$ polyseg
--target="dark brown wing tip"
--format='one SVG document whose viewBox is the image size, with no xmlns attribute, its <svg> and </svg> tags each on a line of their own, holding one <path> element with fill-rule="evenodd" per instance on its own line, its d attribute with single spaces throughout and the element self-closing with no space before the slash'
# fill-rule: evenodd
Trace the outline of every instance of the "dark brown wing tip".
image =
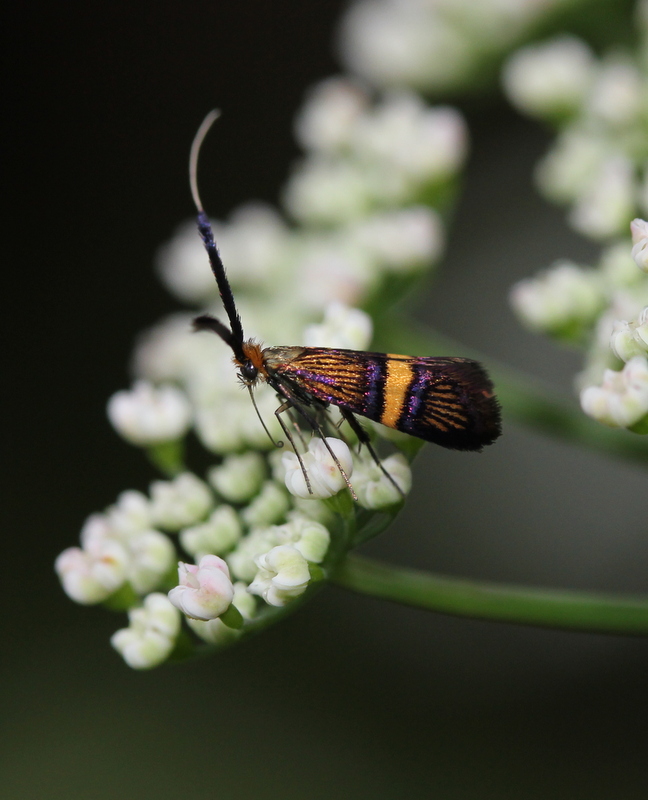
<svg viewBox="0 0 648 800">
<path fill-rule="evenodd" d="M 467 359 L 458 360 L 456 370 L 450 369 L 458 383 L 462 386 L 464 393 L 464 405 L 470 412 L 472 424 L 470 428 L 452 449 L 475 451 L 479 452 L 496 441 L 502 433 L 501 424 L 501 406 L 494 393 L 493 384 L 486 370 L 479 362 Z"/>
</svg>

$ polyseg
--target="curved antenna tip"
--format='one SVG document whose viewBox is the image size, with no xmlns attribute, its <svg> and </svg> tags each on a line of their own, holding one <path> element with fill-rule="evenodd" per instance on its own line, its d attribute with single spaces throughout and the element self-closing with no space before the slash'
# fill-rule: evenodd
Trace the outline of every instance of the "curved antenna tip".
<svg viewBox="0 0 648 800">
<path fill-rule="evenodd" d="M 206 116 L 199 127 L 191 146 L 189 164 L 189 176 L 191 192 L 193 200 L 198 212 L 202 213 L 203 209 L 198 190 L 197 181 L 197 168 L 199 152 L 204 139 L 214 122 L 220 117 L 221 113 L 220 109 L 212 109 Z"/>
</svg>

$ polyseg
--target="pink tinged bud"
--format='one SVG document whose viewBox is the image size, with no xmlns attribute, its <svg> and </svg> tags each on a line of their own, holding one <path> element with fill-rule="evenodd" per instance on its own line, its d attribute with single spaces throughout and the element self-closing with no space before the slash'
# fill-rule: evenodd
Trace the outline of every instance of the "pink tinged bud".
<svg viewBox="0 0 648 800">
<path fill-rule="evenodd" d="M 201 620 L 209 620 L 219 618 L 231 605 L 234 595 L 234 590 L 226 561 L 214 555 L 206 555 L 195 565 L 180 562 L 178 568 L 179 584 L 168 593 L 169 600 L 188 617 Z"/>
<path fill-rule="evenodd" d="M 105 600 L 123 584 L 129 567 L 129 559 L 126 549 L 115 539 L 105 538 L 101 541 L 97 541 L 89 551 L 75 547 L 66 549 L 56 558 L 55 569 L 66 593 L 72 599 L 81 604 L 93 604 Z"/>
<path fill-rule="evenodd" d="M 641 219 L 634 219 L 630 225 L 633 243 L 632 256 L 638 267 L 644 272 L 648 273 L 648 222 Z"/>
</svg>

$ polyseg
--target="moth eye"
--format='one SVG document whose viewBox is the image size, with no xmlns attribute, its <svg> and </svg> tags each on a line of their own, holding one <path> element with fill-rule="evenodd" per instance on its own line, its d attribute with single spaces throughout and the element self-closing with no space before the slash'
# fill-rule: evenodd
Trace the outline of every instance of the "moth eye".
<svg viewBox="0 0 648 800">
<path fill-rule="evenodd" d="M 240 373 L 243 379 L 247 382 L 253 381 L 257 378 L 258 374 L 258 368 L 248 361 L 240 367 Z"/>
</svg>

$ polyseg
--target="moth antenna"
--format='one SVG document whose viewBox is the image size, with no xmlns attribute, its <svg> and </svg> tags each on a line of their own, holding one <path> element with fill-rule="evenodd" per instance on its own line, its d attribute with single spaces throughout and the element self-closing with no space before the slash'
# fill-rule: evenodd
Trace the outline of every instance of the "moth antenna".
<svg viewBox="0 0 648 800">
<path fill-rule="evenodd" d="M 198 213 L 204 212 L 198 190 L 197 173 L 198 158 L 201 146 L 206 135 L 215 121 L 220 117 L 221 113 L 219 109 L 215 109 L 209 112 L 201 124 L 193 140 L 190 152 L 189 167 L 189 178 L 192 197 Z"/>
<path fill-rule="evenodd" d="M 284 444 L 282 440 L 275 441 L 269 431 L 259 411 L 257 406 L 252 388 L 249 384 L 246 384 L 252 403 L 263 428 L 268 436 L 273 445 L 278 448 L 282 448 Z"/>
<path fill-rule="evenodd" d="M 235 303 L 233 295 L 220 254 L 217 247 L 209 219 L 203 208 L 197 185 L 197 171 L 200 148 L 206 135 L 213 123 L 220 115 L 220 111 L 214 109 L 205 117 L 198 130 L 191 145 L 189 164 L 189 177 L 192 196 L 198 212 L 197 219 L 198 230 L 209 258 L 210 265 L 218 286 L 220 296 L 230 323 L 232 338 L 228 343 L 232 348 L 237 359 L 242 362 L 246 360 L 243 348 L 244 336 L 241 321 Z"/>
</svg>

